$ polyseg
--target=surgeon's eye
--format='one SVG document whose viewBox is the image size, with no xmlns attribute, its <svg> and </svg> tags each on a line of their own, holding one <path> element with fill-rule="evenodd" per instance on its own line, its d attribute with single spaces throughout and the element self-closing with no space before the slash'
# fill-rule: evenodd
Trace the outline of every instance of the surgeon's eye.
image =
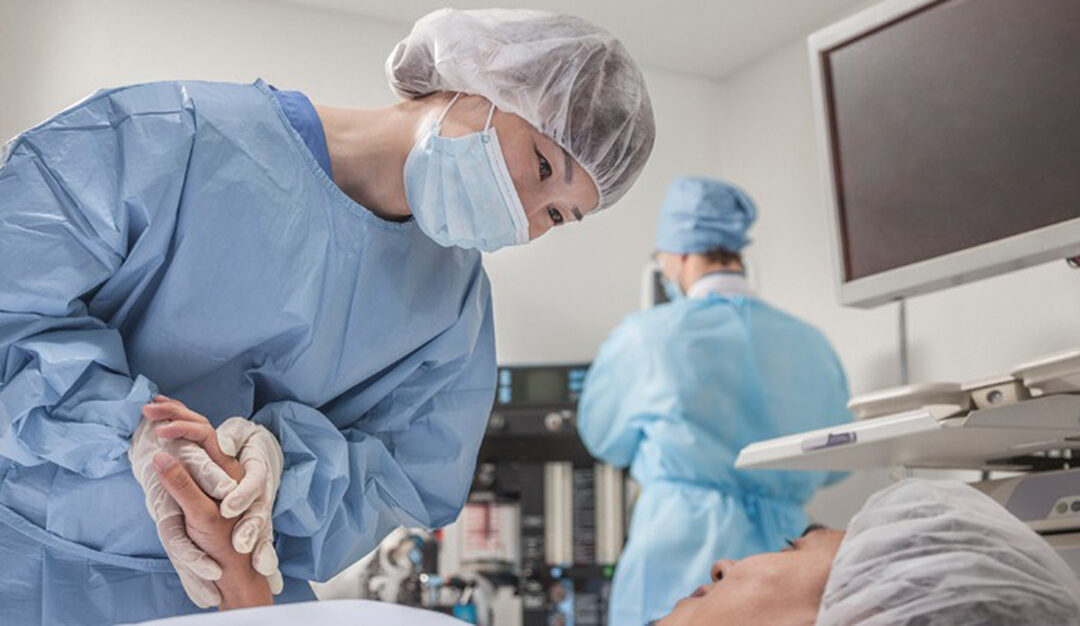
<svg viewBox="0 0 1080 626">
<path fill-rule="evenodd" d="M 539 170 L 540 180 L 544 181 L 552 175 L 552 168 L 549 162 L 539 150 L 534 146 L 534 151 L 538 157 L 539 165 Z"/>
<path fill-rule="evenodd" d="M 796 549 L 797 547 L 793 540 L 789 539 L 785 539 L 786 544 L 788 545 L 790 549 Z"/>
<path fill-rule="evenodd" d="M 558 210 L 553 207 L 548 207 L 548 213 L 550 218 L 555 226 L 561 225 L 565 221 L 563 216 Z"/>
</svg>

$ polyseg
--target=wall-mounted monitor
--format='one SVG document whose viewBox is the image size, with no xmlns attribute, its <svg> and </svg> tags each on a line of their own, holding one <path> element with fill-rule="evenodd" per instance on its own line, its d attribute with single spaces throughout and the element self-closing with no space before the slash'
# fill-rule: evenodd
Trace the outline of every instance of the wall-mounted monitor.
<svg viewBox="0 0 1080 626">
<path fill-rule="evenodd" d="M 890 0 L 810 36 L 809 46 L 819 143 L 832 222 L 833 244 L 841 304 L 868 307 L 1045 262 L 1080 255 L 1080 0 Z"/>
</svg>

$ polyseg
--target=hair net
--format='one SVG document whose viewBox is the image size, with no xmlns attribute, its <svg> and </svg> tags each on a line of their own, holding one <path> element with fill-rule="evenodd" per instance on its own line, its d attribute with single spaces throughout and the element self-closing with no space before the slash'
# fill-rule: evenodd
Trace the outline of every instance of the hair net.
<svg viewBox="0 0 1080 626">
<path fill-rule="evenodd" d="M 608 207 L 624 195 L 637 177 L 651 152 L 655 133 L 653 114 L 642 74 L 621 43 L 609 33 L 579 18 L 537 11 L 495 9 L 471 11 L 444 9 L 430 13 L 416 22 L 410 34 L 398 44 L 387 59 L 386 70 L 392 89 L 403 98 L 414 98 L 438 91 L 456 91 L 485 96 L 500 109 L 520 116 L 564 148 L 594 180 L 600 196 L 599 209 Z"/>
<path fill-rule="evenodd" d="M 701 253 L 722 249 L 732 252 L 738 252 L 748 244 L 747 231 L 754 222 L 757 214 L 756 206 L 750 197 L 740 189 L 727 182 L 703 177 L 683 177 L 677 179 L 670 185 L 660 214 L 657 232 L 656 248 L 662 251 L 680 253 Z"/>
<path fill-rule="evenodd" d="M 818 626 L 877 626 L 903 624 L 926 626 L 1003 624 L 1018 625 L 1080 624 L 1080 584 L 1071 569 L 1045 541 L 985 494 L 959 482 L 908 479 L 873 495 L 851 522 L 836 557 L 824 593 L 817 622 Z"/>
</svg>

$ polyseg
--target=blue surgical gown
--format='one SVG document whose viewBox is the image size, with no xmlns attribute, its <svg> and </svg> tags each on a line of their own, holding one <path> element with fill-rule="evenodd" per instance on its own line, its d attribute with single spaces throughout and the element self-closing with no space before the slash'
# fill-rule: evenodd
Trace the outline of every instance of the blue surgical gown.
<svg viewBox="0 0 1080 626">
<path fill-rule="evenodd" d="M 304 580 L 325 580 L 366 553 L 399 524 L 436 528 L 454 520 L 466 499 L 476 455 L 494 394 L 495 371 L 490 287 L 477 252 L 437 246 L 411 222 L 386 222 L 352 201 L 334 185 L 289 124 L 267 85 L 170 82 L 102 91 L 14 139 L 0 156 L 0 624 L 115 623 L 194 612 L 160 544 L 126 454 L 144 405 L 157 390 L 176 397 L 217 424 L 232 415 L 246 416 L 271 430 L 283 446 L 285 468 L 273 516 L 287 600 L 313 597 Z"/>
<path fill-rule="evenodd" d="M 589 371 L 579 409 L 579 432 L 591 453 L 619 467 L 628 466 L 643 488 L 633 513 L 628 542 L 616 568 L 608 623 L 620 626 L 638 626 L 669 613 L 677 601 L 708 581 L 711 563 L 719 559 L 735 559 L 784 547 L 784 539 L 798 537 L 809 523 L 802 507 L 818 487 L 839 476 L 813 472 L 734 470 L 733 463 L 740 449 L 752 442 L 848 421 L 846 379 L 839 362 L 822 333 L 752 296 L 711 293 L 703 298 L 687 298 L 631 315 L 606 339 Z"/>
</svg>

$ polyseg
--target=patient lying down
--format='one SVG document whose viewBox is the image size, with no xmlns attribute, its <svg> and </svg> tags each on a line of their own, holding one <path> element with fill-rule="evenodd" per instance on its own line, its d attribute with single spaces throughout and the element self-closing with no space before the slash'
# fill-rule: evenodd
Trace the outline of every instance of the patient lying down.
<svg viewBox="0 0 1080 626">
<path fill-rule="evenodd" d="M 813 527 L 782 552 L 761 554 L 738 561 L 719 561 L 712 567 L 712 582 L 678 603 L 672 613 L 655 623 L 661 626 L 791 625 L 850 626 L 1076 625 L 1080 623 L 1080 584 L 1067 564 L 1041 538 L 987 496 L 959 482 L 908 479 L 873 495 L 850 523 L 847 532 Z"/>
<path fill-rule="evenodd" d="M 678 603 L 669 615 L 654 623 L 660 626 L 794 625 L 841 626 L 943 625 L 1080 625 L 1080 583 L 1066 563 L 1041 538 L 987 496 L 959 482 L 910 479 L 891 486 L 872 496 L 851 522 L 846 532 L 813 526 L 781 552 L 761 554 L 738 561 L 719 561 L 712 567 L 712 581 Z M 183 508 L 189 536 L 222 566 L 224 574 L 218 585 L 222 595 L 222 608 L 240 608 L 271 604 L 267 579 L 252 570 L 249 557 L 235 552 L 230 542 L 232 521 L 222 518 L 215 502 L 203 493 L 181 466 L 162 452 L 154 460 L 165 486 Z M 371 616 L 357 614 L 392 610 L 360 602 L 307 608 L 308 612 L 332 611 L 322 623 L 351 622 Z M 398 607 L 409 614 L 396 621 L 400 626 L 460 623 L 444 616 Z M 201 615 L 165 621 L 185 624 L 220 623 L 215 616 Z M 268 624 L 276 609 L 259 610 L 255 623 Z M 239 613 L 228 624 L 248 623 Z"/>
</svg>

